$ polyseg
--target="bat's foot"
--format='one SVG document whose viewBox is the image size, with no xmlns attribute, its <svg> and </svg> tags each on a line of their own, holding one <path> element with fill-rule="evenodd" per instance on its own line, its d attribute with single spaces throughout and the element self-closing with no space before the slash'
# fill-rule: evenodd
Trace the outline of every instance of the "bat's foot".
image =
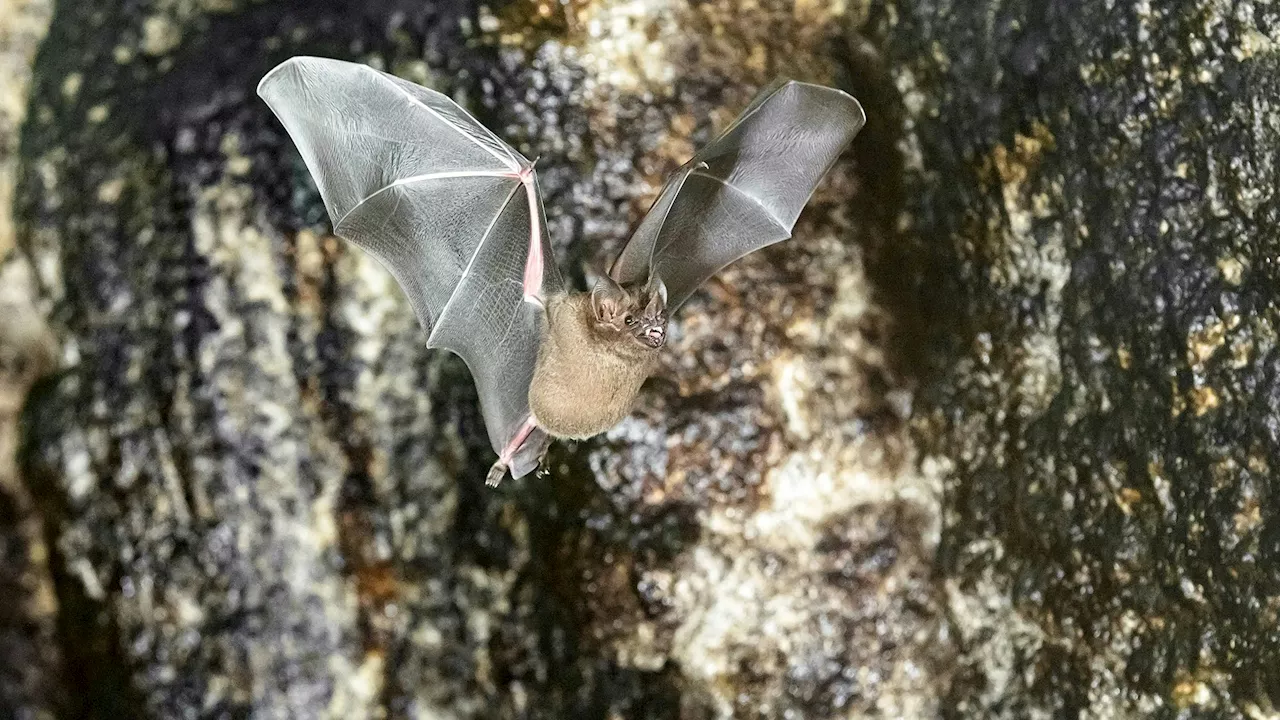
<svg viewBox="0 0 1280 720">
<path fill-rule="evenodd" d="M 486 477 L 486 485 L 489 487 L 497 487 L 508 472 L 508 465 L 500 460 L 493 464 Z"/>
<path fill-rule="evenodd" d="M 526 418 L 511 440 L 499 455 L 498 459 L 491 468 L 486 478 L 486 485 L 490 487 L 496 487 L 508 472 L 513 462 L 517 460 L 517 455 L 524 445 L 537 425 L 531 416 Z"/>
</svg>

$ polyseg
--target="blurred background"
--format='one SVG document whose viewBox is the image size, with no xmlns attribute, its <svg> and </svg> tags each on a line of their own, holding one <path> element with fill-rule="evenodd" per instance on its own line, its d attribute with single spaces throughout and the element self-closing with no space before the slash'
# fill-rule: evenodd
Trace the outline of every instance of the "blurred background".
<svg viewBox="0 0 1280 720">
<path fill-rule="evenodd" d="M 4 0 L 0 23 L 0 718 L 119 718 L 1280 718 L 1280 248 L 1277 185 L 1280 7 L 1250 0 L 1118 3 L 1107 0 L 581 0 L 307 2 L 302 0 Z M 357 60 L 448 93 L 538 164 L 557 259 L 572 279 L 614 255 L 669 174 L 777 75 L 839 86 L 862 100 L 869 123 L 801 216 L 793 239 L 737 262 L 702 289 L 673 322 L 669 350 L 631 417 L 604 437 L 554 447 L 545 472 L 488 491 L 482 480 L 492 460 L 465 365 L 428 349 L 404 297 L 377 262 L 334 238 L 318 194 L 292 143 L 253 90 L 263 72 L 296 53 Z"/>
</svg>

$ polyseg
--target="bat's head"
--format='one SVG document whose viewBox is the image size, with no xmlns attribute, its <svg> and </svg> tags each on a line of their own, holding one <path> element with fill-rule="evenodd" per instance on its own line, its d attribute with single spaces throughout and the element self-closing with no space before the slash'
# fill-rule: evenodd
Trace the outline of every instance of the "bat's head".
<svg viewBox="0 0 1280 720">
<path fill-rule="evenodd" d="M 646 348 L 656 350 L 665 344 L 668 319 L 666 309 L 667 295 L 665 285 L 659 280 L 629 290 L 605 275 L 596 284 L 591 293 L 591 304 L 598 331 L 621 338 L 629 338 Z"/>
</svg>

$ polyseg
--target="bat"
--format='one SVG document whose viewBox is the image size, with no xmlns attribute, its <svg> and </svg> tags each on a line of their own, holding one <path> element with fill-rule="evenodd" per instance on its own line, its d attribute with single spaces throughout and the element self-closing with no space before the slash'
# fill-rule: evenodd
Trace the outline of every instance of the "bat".
<svg viewBox="0 0 1280 720">
<path fill-rule="evenodd" d="M 294 57 L 267 72 L 256 89 L 292 137 L 321 194 L 335 233 L 378 259 L 400 284 L 427 335 L 427 347 L 448 349 L 463 358 L 475 382 L 488 438 L 498 456 L 485 481 L 493 487 L 509 472 L 516 479 L 536 469 L 552 438 L 587 438 L 611 428 L 629 413 L 643 383 L 655 371 L 670 317 L 706 279 L 743 255 L 789 238 L 798 216 L 820 181 L 866 122 L 856 99 L 837 89 L 781 79 L 764 88 L 728 128 L 673 174 L 604 277 L 585 293 L 568 288 L 552 257 L 535 165 L 483 126 L 448 96 L 360 64 L 314 57 Z"/>
</svg>

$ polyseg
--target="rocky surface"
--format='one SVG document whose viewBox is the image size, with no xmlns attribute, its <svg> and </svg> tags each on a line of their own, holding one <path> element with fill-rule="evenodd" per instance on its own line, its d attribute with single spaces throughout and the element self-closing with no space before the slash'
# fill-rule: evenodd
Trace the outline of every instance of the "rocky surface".
<svg viewBox="0 0 1280 720">
<path fill-rule="evenodd" d="M 6 80 L 0 86 L 0 256 L 5 255 L 13 245 L 14 228 L 12 215 L 13 197 L 17 174 L 19 129 L 26 115 L 28 90 L 34 54 L 47 29 L 53 5 L 47 0 L 13 0 L 0 9 L 0 70 Z"/>
<path fill-rule="evenodd" d="M 1278 390 L 1274 163 L 1275 20 L 1269 6 L 1196 0 L 1173 9 L 961 0 L 914 3 L 523 1 L 488 7 L 468 3 L 173 0 L 146 5 L 65 0 L 35 61 L 18 166 L 16 272 L 58 339 L 0 325 L 0 347 L 26 347 L 22 390 L 58 356 L 62 367 L 27 399 L 17 505 L 0 505 L 6 563 L 0 582 L 37 602 L 0 619 L 0 664 L 0 710 L 22 717 L 690 718 L 1274 716 L 1278 695 L 1280 580 L 1275 492 Z M 406 302 L 378 264 L 329 235 L 321 202 L 289 141 L 252 89 L 274 63 L 299 52 L 361 60 L 451 93 L 539 164 L 556 251 L 572 278 L 611 256 L 669 173 L 778 73 L 838 84 L 863 100 L 870 123 L 806 210 L 793 239 L 732 266 L 686 306 L 672 328 L 671 351 L 633 416 L 604 438 L 554 448 L 547 472 L 488 491 L 481 481 L 491 459 L 464 365 L 426 349 Z"/>
<path fill-rule="evenodd" d="M 1280 330 L 1277 168 L 1280 15 L 1270 3 L 1198 1 L 1179 3 L 938 2 L 887 6 L 873 21 L 906 108 L 907 214 L 924 266 L 941 269 L 919 295 L 933 321 L 938 374 L 916 397 L 922 456 L 945 458 L 948 466 L 939 564 L 961 653 L 945 703 L 961 715 L 988 717 L 1275 717 L 1280 698 L 1280 509 L 1276 469 L 1280 454 Z"/>
<path fill-rule="evenodd" d="M 5 601 L 0 607 L 0 714 L 6 717 L 49 718 L 61 707 L 61 656 L 56 637 L 58 606 L 50 572 L 44 520 L 28 487 L 22 482 L 16 460 L 20 413 L 30 385 L 55 368 L 54 339 L 30 301 L 32 294 L 31 279 L 23 265 L 14 261 L 0 270 L 0 595 Z"/>
<path fill-rule="evenodd" d="M 57 604 L 49 568 L 44 525 L 27 488 L 21 482 L 16 462 L 20 415 L 29 386 L 54 367 L 54 341 L 33 303 L 34 295 L 29 268 L 17 259 L 0 267 L 0 597 L 5 599 L 0 611 L 0 716 L 22 718 L 50 718 L 61 708 L 61 659 L 56 636 Z M 0 10 L 0 73 L 5 79 L 0 86 L 0 259 L 14 246 L 13 196 L 18 170 L 19 129 L 26 114 L 26 100 L 33 57 L 48 25 L 51 3 L 38 0 L 7 2 Z"/>
</svg>

